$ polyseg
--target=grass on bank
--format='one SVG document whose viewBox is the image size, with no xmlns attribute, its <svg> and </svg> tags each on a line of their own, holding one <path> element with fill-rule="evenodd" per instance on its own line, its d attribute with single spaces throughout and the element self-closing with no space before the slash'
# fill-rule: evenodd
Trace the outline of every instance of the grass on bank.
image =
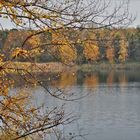
<svg viewBox="0 0 140 140">
<path fill-rule="evenodd" d="M 12 73 L 12 69 L 21 69 L 26 70 L 30 72 L 61 72 L 66 70 L 70 71 L 74 71 L 79 70 L 86 72 L 99 71 L 107 70 L 106 71 L 114 69 L 115 70 L 140 70 L 140 63 L 136 62 L 131 62 L 122 64 L 118 64 L 102 63 L 90 64 L 74 65 L 65 65 L 61 63 L 56 62 L 42 63 L 38 63 L 22 62 L 2 62 L 4 63 L 0 63 L 0 67 L 1 66 L 5 63 L 7 63 L 4 67 L 8 68 Z"/>
<path fill-rule="evenodd" d="M 83 65 L 79 66 L 79 70 L 86 72 L 95 71 L 102 71 L 107 70 L 105 71 L 112 70 L 140 70 L 140 63 L 136 62 L 128 62 L 130 63 L 117 64 L 103 63 L 89 64 L 81 64 Z"/>
</svg>

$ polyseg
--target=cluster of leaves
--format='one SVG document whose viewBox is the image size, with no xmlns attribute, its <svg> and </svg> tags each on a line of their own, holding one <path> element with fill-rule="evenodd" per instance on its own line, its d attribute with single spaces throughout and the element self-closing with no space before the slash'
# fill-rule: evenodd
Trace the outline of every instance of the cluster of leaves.
<svg viewBox="0 0 140 140">
<path fill-rule="evenodd" d="M 39 112 L 43 108 L 43 106 L 37 107 L 36 106 L 32 104 L 31 97 L 32 95 L 30 90 L 29 92 L 26 88 L 22 90 L 20 89 L 11 93 L 9 90 L 15 86 L 15 80 L 14 80 L 10 70 L 14 70 L 17 68 L 15 67 L 9 67 L 7 66 L 11 64 L 11 62 L 7 62 L 7 64 L 5 63 L 1 63 L 0 76 L 0 98 L 1 96 L 0 103 L 0 118 L 1 122 L 0 137 L 3 139 L 11 140 L 12 139 L 14 140 L 22 138 L 28 138 L 30 135 L 33 139 L 33 137 L 38 135 L 40 136 L 44 132 L 48 133 L 48 129 L 50 133 L 51 132 L 51 128 L 53 128 L 59 125 L 67 122 L 67 118 L 69 120 L 71 119 L 64 116 L 66 115 L 63 113 L 63 109 L 55 108 L 51 110 L 47 109 L 45 114 Z M 23 70 L 17 69 L 17 71 L 13 71 L 17 73 L 21 76 L 22 80 L 26 81 L 26 85 L 30 83 L 33 87 L 37 81 L 36 82 L 35 76 L 30 73 L 26 70 Z M 31 76 L 29 77 L 28 75 L 27 77 L 27 73 Z M 33 134 L 37 133 L 37 135 Z"/>
<path fill-rule="evenodd" d="M 24 58 L 28 57 L 28 51 L 24 49 L 20 48 L 15 48 L 17 49 L 14 49 L 11 55 L 12 58 L 16 58 L 21 56 L 22 57 L 26 57 Z"/>
<path fill-rule="evenodd" d="M 99 47 L 92 42 L 85 42 L 84 45 L 84 53 L 87 60 L 93 61 L 93 62 L 98 60 L 99 58 L 100 52 L 99 51 Z"/>
<path fill-rule="evenodd" d="M 58 54 L 56 55 L 60 55 L 61 59 L 62 62 L 66 64 L 71 63 L 69 62 L 73 62 L 75 61 L 77 56 L 76 51 L 74 47 L 70 42 L 71 41 L 67 38 L 64 37 L 66 36 L 60 35 L 61 34 L 55 32 L 54 34 L 53 32 L 52 39 L 52 44 L 54 44 L 54 46 L 57 46 Z"/>
<path fill-rule="evenodd" d="M 1 96 L 0 101 L 0 119 L 2 123 L 1 130 L 2 138 L 10 137 L 12 139 L 18 139 L 29 136 L 36 133 L 41 134 L 45 131 L 50 130 L 55 127 L 66 122 L 69 122 L 70 118 L 66 119 L 64 114 L 63 109 L 59 109 L 55 108 L 49 111 L 47 110 L 45 114 L 40 114 L 40 108 L 33 107 L 32 104 L 27 104 L 29 103 L 30 95 L 27 91 L 22 91 L 16 92 L 12 94 L 8 91 L 14 84 L 13 77 L 8 75 L 10 75 L 12 70 L 27 82 L 25 83 L 34 85 L 36 83 L 40 86 L 42 86 L 46 91 L 48 93 L 54 97 L 60 99 L 64 98 L 63 92 L 55 92 L 53 93 L 48 90 L 48 87 L 44 86 L 40 80 L 35 78 L 34 74 L 28 71 L 27 67 L 24 67 L 24 69 L 20 69 L 12 62 L 15 61 L 25 60 L 33 63 L 34 67 L 36 63 L 32 61 L 32 57 L 37 58 L 35 57 L 39 55 L 48 49 L 41 47 L 43 46 L 52 46 L 57 50 L 55 51 L 52 49 L 48 52 L 58 52 L 61 58 L 61 62 L 67 63 L 74 62 L 77 57 L 77 51 L 74 45 L 76 44 L 68 38 L 68 34 L 63 32 L 65 32 L 67 28 L 74 28 L 78 30 L 85 28 L 90 28 L 89 24 L 92 25 L 103 27 L 113 26 L 115 24 L 121 25 L 124 19 L 125 23 L 129 23 L 127 11 L 123 12 L 118 12 L 121 7 L 116 8 L 110 15 L 106 16 L 102 15 L 103 13 L 107 13 L 109 3 L 105 3 L 104 0 L 98 1 L 91 1 L 87 2 L 82 0 L 64 0 L 60 1 L 56 0 L 51 1 L 45 0 L 0 0 L 0 17 L 9 19 L 17 26 L 26 29 L 26 31 L 20 31 L 20 35 L 12 32 L 7 35 L 8 40 L 4 40 L 4 49 L 0 50 L 2 55 L 0 57 L 0 92 Z M 91 37 L 86 39 L 86 42 L 82 38 L 78 38 L 84 42 L 85 42 L 84 51 L 86 58 L 95 61 L 99 59 L 99 46 L 97 42 L 95 44 L 95 40 L 91 42 L 87 41 L 88 40 L 96 39 Z M 53 36 L 50 44 L 46 41 L 44 45 L 39 35 L 47 31 L 49 31 Z M 125 58 L 124 50 L 121 50 L 120 55 Z M 8 67 L 13 64 L 14 67 Z M 122 42 L 121 49 L 124 44 Z M 110 55 L 106 56 L 110 59 Z M 121 60 L 125 60 L 122 57 Z M 61 32 L 56 32 L 59 30 Z M 28 30 L 32 30 L 32 32 Z"/>
<path fill-rule="evenodd" d="M 119 60 L 122 62 L 125 62 L 128 56 L 128 51 L 127 47 L 128 45 L 126 41 L 122 40 L 121 39 L 120 44 L 119 56 Z"/>
<path fill-rule="evenodd" d="M 3 62 L 4 56 L 3 54 L 0 54 L 0 62 Z"/>
</svg>

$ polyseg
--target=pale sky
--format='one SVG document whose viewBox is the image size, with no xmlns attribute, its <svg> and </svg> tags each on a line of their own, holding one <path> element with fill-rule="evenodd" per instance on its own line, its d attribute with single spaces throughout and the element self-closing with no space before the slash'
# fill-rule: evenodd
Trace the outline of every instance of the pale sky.
<svg viewBox="0 0 140 140">
<path fill-rule="evenodd" d="M 136 15 L 136 19 L 133 23 L 133 24 L 129 26 L 137 27 L 139 25 L 140 27 L 140 0 L 130 0 L 129 9 L 130 9 L 130 13 L 133 13 L 131 14 Z M 3 27 L 4 28 L 9 28 L 7 29 L 12 28 L 16 28 L 11 22 L 6 19 L 4 19 L 0 18 L 0 23 Z M 114 1 L 121 1 L 119 0 L 111 0 Z"/>
<path fill-rule="evenodd" d="M 140 0 L 130 0 L 130 4 L 129 9 L 130 7 L 130 12 L 135 15 L 137 15 L 136 19 L 132 25 L 135 26 L 139 25 L 140 27 Z"/>
</svg>

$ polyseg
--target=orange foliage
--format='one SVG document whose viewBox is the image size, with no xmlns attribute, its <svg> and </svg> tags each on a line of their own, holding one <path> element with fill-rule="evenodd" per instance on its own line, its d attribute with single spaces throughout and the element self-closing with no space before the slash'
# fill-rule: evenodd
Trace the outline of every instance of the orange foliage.
<svg viewBox="0 0 140 140">
<path fill-rule="evenodd" d="M 120 41 L 120 46 L 119 55 L 119 59 L 121 62 L 125 62 L 128 56 L 128 51 L 127 46 L 128 46 L 127 42 L 123 39 L 121 40 Z"/>
<path fill-rule="evenodd" d="M 64 37 L 61 33 L 57 32 L 59 33 L 53 33 L 52 40 L 53 38 L 52 42 L 54 45 L 52 46 L 55 46 L 56 50 L 57 48 L 59 54 L 56 55 L 60 55 L 61 59 L 62 62 L 66 64 L 70 63 L 75 61 L 77 57 L 76 49 L 72 46 L 69 39 Z"/>
<path fill-rule="evenodd" d="M 98 60 L 100 54 L 99 49 L 99 47 L 95 44 L 92 42 L 85 42 L 84 45 L 84 54 L 87 60 L 95 61 Z"/>
</svg>

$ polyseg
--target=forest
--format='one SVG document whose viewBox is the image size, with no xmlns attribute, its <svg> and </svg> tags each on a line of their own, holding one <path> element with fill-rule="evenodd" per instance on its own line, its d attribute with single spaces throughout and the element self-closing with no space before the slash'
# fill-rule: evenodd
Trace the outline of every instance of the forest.
<svg viewBox="0 0 140 140">
<path fill-rule="evenodd" d="M 1 54 L 2 59 L 6 61 L 11 59 L 13 57 L 18 57 L 13 61 L 18 61 L 27 62 L 31 60 L 41 63 L 50 62 L 76 63 L 77 64 L 93 63 L 102 62 L 108 62 L 112 64 L 115 63 L 136 62 L 140 62 L 140 28 L 139 27 L 135 28 L 127 28 L 123 29 L 123 28 L 119 29 L 115 28 L 105 28 L 96 30 L 90 29 L 81 29 L 83 30 L 78 29 L 68 28 L 64 30 L 55 31 L 55 32 L 46 31 L 41 34 L 33 36 L 27 41 L 23 44 L 24 40 L 30 35 L 38 31 L 32 30 L 19 30 L 15 29 L 0 31 L 0 47 L 1 51 L 4 55 Z M 30 52 L 30 59 L 26 57 L 27 56 L 23 54 Z M 18 55 L 19 51 L 23 51 L 19 57 Z M 59 33 L 63 33 L 61 38 Z M 62 37 L 64 36 L 67 36 L 67 38 Z"/>
<path fill-rule="evenodd" d="M 128 63 L 131 68 L 133 68 L 133 62 L 140 66 L 140 28 L 131 26 L 136 17 L 128 11 L 131 5 L 129 0 L 114 1 L 112 0 L 0 0 L 0 140 L 75 140 L 92 140 L 94 139 L 111 140 L 117 137 L 119 139 L 123 138 L 128 140 L 127 137 L 131 140 L 135 138 L 139 139 L 140 117 L 139 107 L 140 105 L 139 94 L 140 80 L 138 68 L 135 66 L 135 71 L 120 69 L 112 69 L 112 65 L 115 64 L 123 66 Z M 104 67 L 97 71 L 91 72 L 89 67 L 87 67 L 88 72 L 84 72 L 84 67 L 81 71 L 74 68 L 83 65 L 103 63 L 107 63 L 106 67 L 111 68 L 107 72 Z M 59 69 L 59 66 L 68 66 L 69 69 Z M 51 70 L 52 63 L 47 62 L 57 62 Z M 84 127 L 89 129 L 84 132 Z M 8 28 L 12 23 L 13 27 Z M 99 137 L 93 134 L 99 134 Z M 90 131 L 92 135 L 88 135 Z M 84 118 L 84 120 L 79 119 Z"/>
</svg>

